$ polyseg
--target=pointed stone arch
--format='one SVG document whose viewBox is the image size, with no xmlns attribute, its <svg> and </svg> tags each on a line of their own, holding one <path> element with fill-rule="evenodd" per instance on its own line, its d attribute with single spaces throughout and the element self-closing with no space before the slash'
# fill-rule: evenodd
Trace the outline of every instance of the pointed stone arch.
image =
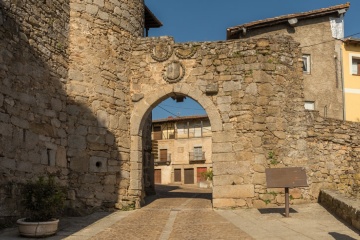
<svg viewBox="0 0 360 240">
<path fill-rule="evenodd" d="M 223 131 L 222 120 L 217 108 L 210 98 L 203 93 L 200 89 L 191 85 L 184 83 L 180 83 L 178 84 L 170 85 L 162 87 L 155 91 L 150 91 L 144 94 L 144 98 L 140 101 L 134 104 L 134 109 L 131 116 L 130 123 L 131 146 L 130 149 L 130 181 L 129 192 L 140 201 L 140 197 L 143 189 L 142 180 L 142 132 L 145 122 L 152 109 L 162 101 L 169 97 L 174 96 L 177 94 L 190 97 L 199 103 L 205 110 L 209 118 L 213 133 L 214 132 Z"/>
</svg>

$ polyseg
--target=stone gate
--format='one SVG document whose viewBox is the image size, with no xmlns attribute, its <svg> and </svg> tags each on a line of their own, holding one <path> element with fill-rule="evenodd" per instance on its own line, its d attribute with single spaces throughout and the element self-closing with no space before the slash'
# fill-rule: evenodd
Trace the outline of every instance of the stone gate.
<svg viewBox="0 0 360 240">
<path fill-rule="evenodd" d="M 280 36 L 218 42 L 197 42 L 176 44 L 171 37 L 149 38 L 142 37 L 144 25 L 144 6 L 142 0 L 51 1 L 5 1 L 0 2 L 0 190 L 0 218 L 16 217 L 21 213 L 20 194 L 21 184 L 40 175 L 47 174 L 55 175 L 57 180 L 68 187 L 68 206 L 76 212 L 84 213 L 101 208 L 139 207 L 144 197 L 143 167 L 148 158 L 150 113 L 155 106 L 166 98 L 179 95 L 191 97 L 203 106 L 209 117 L 212 128 L 212 158 L 214 175 L 213 207 L 261 207 L 268 203 L 273 204 L 282 203 L 281 190 L 267 189 L 265 183 L 265 168 L 287 166 L 305 167 L 308 177 L 309 188 L 293 189 L 291 193 L 294 203 L 315 201 L 321 188 L 337 189 L 345 194 L 359 196 L 359 158 L 360 152 L 359 123 L 347 122 L 321 118 L 316 112 L 306 111 L 303 106 L 303 83 L 301 65 L 301 52 L 297 43 L 288 37 Z"/>
</svg>

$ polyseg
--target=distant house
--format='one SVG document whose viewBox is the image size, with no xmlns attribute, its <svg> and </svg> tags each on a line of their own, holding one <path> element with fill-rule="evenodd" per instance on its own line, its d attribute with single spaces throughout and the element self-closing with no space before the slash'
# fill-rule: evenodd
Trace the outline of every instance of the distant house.
<svg viewBox="0 0 360 240">
<path fill-rule="evenodd" d="M 154 173 L 155 183 L 166 184 L 172 183 L 187 184 L 194 184 L 203 180 L 203 173 L 212 168 L 211 157 L 211 149 L 212 137 L 211 127 L 209 119 L 205 114 L 201 116 L 191 116 L 161 119 L 153 121 L 152 130 L 152 152 L 154 159 Z"/>
<path fill-rule="evenodd" d="M 344 39 L 342 47 L 343 65 L 344 89 L 345 111 L 345 116 L 346 120 L 351 121 L 360 121 L 360 38 L 348 38 Z"/>
<path fill-rule="evenodd" d="M 350 5 L 350 3 L 343 4 L 306 12 L 286 15 L 247 23 L 233 27 L 227 28 L 227 39 L 239 39 L 254 37 L 260 37 L 272 34 L 283 34 L 292 36 L 300 45 L 303 55 L 301 60 L 303 61 L 304 85 L 304 105 L 306 109 L 319 111 L 322 116 L 331 118 L 344 119 L 344 113 L 343 86 L 340 69 L 341 65 L 340 61 L 341 57 L 340 53 L 341 45 L 340 39 L 344 38 L 344 16 Z"/>
</svg>

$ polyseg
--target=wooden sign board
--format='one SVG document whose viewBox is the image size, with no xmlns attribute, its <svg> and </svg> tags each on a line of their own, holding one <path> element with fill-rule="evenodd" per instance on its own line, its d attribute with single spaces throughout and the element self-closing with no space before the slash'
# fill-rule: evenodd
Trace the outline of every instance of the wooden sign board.
<svg viewBox="0 0 360 240">
<path fill-rule="evenodd" d="M 293 167 L 291 168 L 273 168 L 265 169 L 267 186 L 269 188 L 284 188 L 303 187 L 308 187 L 305 169 L 300 167 Z"/>
</svg>

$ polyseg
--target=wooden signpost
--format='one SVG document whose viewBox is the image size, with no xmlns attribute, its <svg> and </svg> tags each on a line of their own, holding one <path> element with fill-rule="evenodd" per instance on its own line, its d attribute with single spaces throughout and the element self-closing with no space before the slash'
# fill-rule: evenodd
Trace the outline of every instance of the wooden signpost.
<svg viewBox="0 0 360 240">
<path fill-rule="evenodd" d="M 289 218 L 289 188 L 300 187 L 308 187 L 305 169 L 300 167 L 293 167 L 291 168 L 273 168 L 265 169 L 267 185 L 268 188 L 285 188 L 285 216 Z"/>
</svg>

